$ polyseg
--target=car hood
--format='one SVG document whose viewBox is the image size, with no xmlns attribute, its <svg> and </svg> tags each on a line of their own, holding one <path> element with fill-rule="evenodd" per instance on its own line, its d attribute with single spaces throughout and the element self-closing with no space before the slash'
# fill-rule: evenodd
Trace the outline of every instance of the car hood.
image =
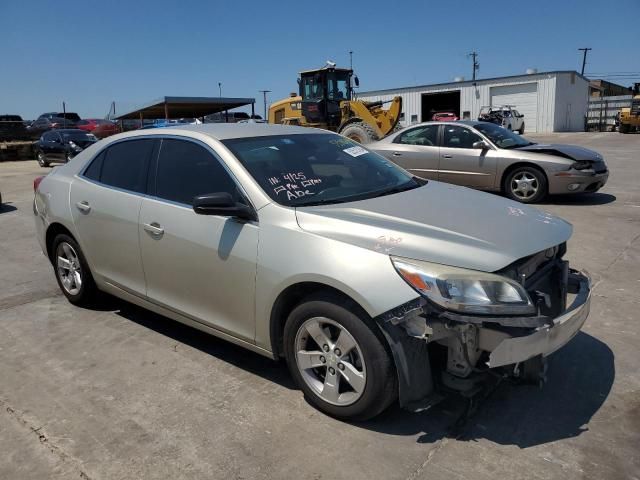
<svg viewBox="0 0 640 480">
<path fill-rule="evenodd" d="M 571 236 L 572 227 L 569 223 L 546 212 L 493 195 L 454 185 L 431 181 L 427 185 L 409 191 L 367 200 L 324 206 L 296 208 L 296 214 L 299 226 L 305 231 L 386 254 L 488 272 L 497 271 L 519 259 L 565 242 Z"/>
<path fill-rule="evenodd" d="M 602 160 L 602 156 L 598 153 L 592 150 L 584 148 L 579 146 L 562 144 L 534 144 L 518 148 L 519 151 L 528 151 L 540 153 L 544 153 L 563 157 L 578 161 L 588 160 L 591 161 L 598 161 Z"/>
</svg>

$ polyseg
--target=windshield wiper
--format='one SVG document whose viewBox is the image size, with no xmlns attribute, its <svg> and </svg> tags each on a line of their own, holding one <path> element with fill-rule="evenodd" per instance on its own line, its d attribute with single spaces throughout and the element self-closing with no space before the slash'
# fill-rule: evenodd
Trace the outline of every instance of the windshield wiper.
<svg viewBox="0 0 640 480">
<path fill-rule="evenodd" d="M 414 189 L 419 187 L 425 184 L 427 182 L 423 183 L 418 182 L 415 180 L 411 180 L 411 181 L 401 185 L 376 193 L 371 196 L 366 198 L 375 198 L 393 194 Z"/>
</svg>

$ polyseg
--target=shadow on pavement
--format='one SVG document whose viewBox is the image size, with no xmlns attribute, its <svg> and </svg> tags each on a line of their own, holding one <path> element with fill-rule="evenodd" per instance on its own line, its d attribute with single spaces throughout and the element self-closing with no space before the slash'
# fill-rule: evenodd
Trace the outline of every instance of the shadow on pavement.
<svg viewBox="0 0 640 480">
<path fill-rule="evenodd" d="M 581 331 L 572 341 L 549 358 L 548 380 L 544 388 L 503 383 L 479 405 L 478 409 L 469 419 L 465 416 L 468 400 L 453 394 L 426 412 L 410 413 L 394 406 L 378 417 L 367 422 L 353 423 L 354 427 L 391 435 L 416 436 L 419 443 L 432 443 L 446 437 L 452 437 L 462 441 L 483 438 L 502 445 L 516 445 L 523 448 L 577 436 L 589 429 L 587 425 L 609 395 L 615 376 L 614 354 L 605 343 Z M 103 300 L 104 305 L 97 308 L 114 310 L 120 316 L 152 330 L 289 389 L 297 389 L 291 378 L 284 362 L 275 362 L 241 347 L 131 304 L 109 296 Z"/>
<path fill-rule="evenodd" d="M 580 332 L 570 343 L 549 358 L 548 382 L 542 389 L 532 386 L 518 386 L 503 382 L 484 402 L 461 430 L 454 424 L 464 413 L 465 401 L 459 397 L 450 397 L 426 412 L 418 414 L 409 414 L 397 409 L 376 420 L 356 426 L 394 435 L 419 435 L 417 442 L 430 443 L 445 437 L 453 437 L 462 441 L 483 438 L 502 445 L 514 445 L 523 448 L 577 436 L 588 429 L 587 424 L 608 397 L 615 377 L 614 355 L 607 345 L 586 333 Z"/>
<path fill-rule="evenodd" d="M 0 204 L 0 214 L 14 211 L 18 210 L 16 209 L 18 208 L 10 204 L 5 203 L 1 203 L 3 204 Z"/>
<path fill-rule="evenodd" d="M 289 389 L 296 389 L 284 362 L 276 362 L 256 353 L 181 323 L 113 297 L 105 295 L 96 305 L 95 310 L 112 310 L 118 315 L 165 336 L 173 339 L 180 343 L 192 347 L 228 363 Z"/>
<path fill-rule="evenodd" d="M 588 193 L 568 195 L 556 195 L 547 197 L 540 205 L 565 205 L 586 206 L 603 205 L 613 203 L 617 198 L 616 196 L 606 193 Z"/>
</svg>

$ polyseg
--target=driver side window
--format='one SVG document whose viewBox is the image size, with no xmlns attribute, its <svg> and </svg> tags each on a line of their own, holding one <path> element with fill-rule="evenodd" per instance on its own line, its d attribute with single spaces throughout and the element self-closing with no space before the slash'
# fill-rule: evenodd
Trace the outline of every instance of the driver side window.
<svg viewBox="0 0 640 480">
<path fill-rule="evenodd" d="M 399 135 L 393 142 L 396 143 L 409 145 L 432 146 L 437 146 L 438 125 L 427 125 L 419 127 L 407 131 Z"/>
</svg>

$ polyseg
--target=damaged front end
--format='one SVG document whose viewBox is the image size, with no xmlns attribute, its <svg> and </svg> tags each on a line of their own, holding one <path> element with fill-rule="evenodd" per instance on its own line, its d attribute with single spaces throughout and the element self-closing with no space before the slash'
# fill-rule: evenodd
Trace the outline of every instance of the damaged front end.
<svg viewBox="0 0 640 480">
<path fill-rule="evenodd" d="M 586 274 L 570 269 L 568 263 L 562 259 L 566 247 L 562 244 L 522 259 L 495 273 L 469 272 L 403 259 L 392 259 L 397 270 L 409 284 L 421 293 L 421 297 L 375 318 L 391 346 L 398 372 L 400 405 L 414 412 L 426 408 L 438 400 L 441 389 L 455 390 L 468 395 L 475 393 L 489 376 L 514 377 L 522 381 L 540 383 L 545 380 L 546 357 L 567 343 L 580 329 L 588 316 L 590 303 L 590 279 Z"/>
</svg>

